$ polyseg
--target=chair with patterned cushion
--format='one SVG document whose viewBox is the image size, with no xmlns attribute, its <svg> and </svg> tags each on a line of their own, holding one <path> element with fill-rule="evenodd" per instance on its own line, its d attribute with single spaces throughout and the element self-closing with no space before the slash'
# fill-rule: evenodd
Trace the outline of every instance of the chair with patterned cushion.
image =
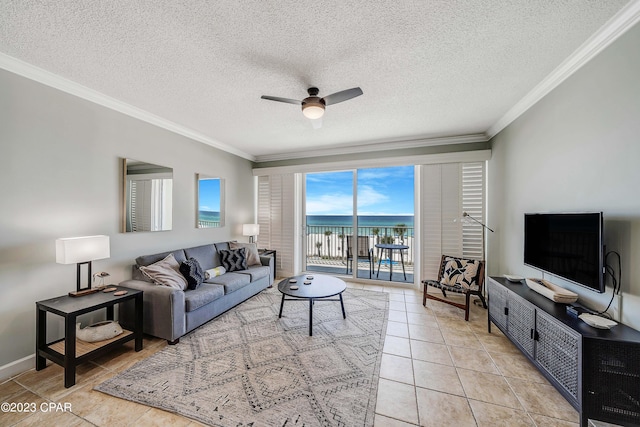
<svg viewBox="0 0 640 427">
<path fill-rule="evenodd" d="M 423 306 L 426 306 L 426 298 L 446 303 L 465 310 L 465 320 L 469 321 L 470 296 L 474 295 L 479 297 L 485 309 L 487 308 L 486 302 L 482 292 L 483 290 L 485 261 L 481 260 L 475 260 L 458 257 L 443 255 L 442 257 L 437 280 L 423 280 L 424 287 L 423 302 Z M 446 291 L 465 295 L 465 304 L 446 299 L 443 299 L 428 293 L 428 286 L 432 286 L 440 289 L 444 297 L 447 297 Z"/>
</svg>

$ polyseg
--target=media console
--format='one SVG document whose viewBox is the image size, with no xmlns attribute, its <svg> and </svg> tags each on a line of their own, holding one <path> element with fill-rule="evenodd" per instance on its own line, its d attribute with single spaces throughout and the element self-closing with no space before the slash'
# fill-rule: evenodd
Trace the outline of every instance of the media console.
<svg viewBox="0 0 640 427">
<path fill-rule="evenodd" d="M 567 314 L 565 304 L 556 303 L 531 290 L 523 283 L 513 283 L 504 278 L 490 277 L 487 282 L 488 302 L 488 331 L 491 332 L 491 323 L 498 327 L 524 354 L 572 405 L 580 414 L 580 425 L 586 427 L 590 420 L 601 421 L 628 426 L 640 426 L 640 332 L 621 324 L 607 330 L 593 328 L 582 321 Z"/>
</svg>

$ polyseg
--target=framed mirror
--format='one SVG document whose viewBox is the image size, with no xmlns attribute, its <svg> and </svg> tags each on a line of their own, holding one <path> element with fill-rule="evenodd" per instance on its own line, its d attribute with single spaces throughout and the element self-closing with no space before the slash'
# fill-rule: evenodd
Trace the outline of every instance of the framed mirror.
<svg viewBox="0 0 640 427">
<path fill-rule="evenodd" d="M 123 185 L 124 202 L 123 223 L 123 232 L 165 231 L 172 229 L 172 199 L 173 169 L 171 168 L 130 159 L 123 159 L 123 170 L 124 174 Z"/>
<path fill-rule="evenodd" d="M 213 177 L 202 174 L 196 174 L 197 185 L 196 216 L 196 228 L 215 228 L 224 226 L 224 179 L 217 177 Z"/>
</svg>

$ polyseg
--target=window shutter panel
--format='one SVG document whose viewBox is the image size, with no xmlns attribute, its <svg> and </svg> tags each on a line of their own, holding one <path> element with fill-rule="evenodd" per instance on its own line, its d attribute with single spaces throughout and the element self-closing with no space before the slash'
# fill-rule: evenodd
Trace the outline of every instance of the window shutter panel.
<svg viewBox="0 0 640 427">
<path fill-rule="evenodd" d="M 485 224 L 484 211 L 484 187 L 485 181 L 484 166 L 484 162 L 462 163 L 462 210 Z M 481 225 L 471 220 L 469 220 L 463 223 L 463 256 L 476 259 L 484 259 L 483 240 L 483 229 Z"/>
<path fill-rule="evenodd" d="M 484 222 L 484 162 L 466 163 L 433 164 L 421 166 L 421 257 L 422 265 L 421 270 L 422 278 L 437 279 L 442 254 L 480 259 L 482 258 L 482 227 L 470 221 L 461 222 L 462 213 L 466 212 Z"/>
<path fill-rule="evenodd" d="M 258 246 L 276 250 L 278 254 L 277 259 L 277 270 L 283 275 L 293 275 L 294 271 L 294 195 L 294 174 L 263 176 L 258 177 L 258 222 L 260 226 L 260 233 L 258 237 Z"/>
</svg>

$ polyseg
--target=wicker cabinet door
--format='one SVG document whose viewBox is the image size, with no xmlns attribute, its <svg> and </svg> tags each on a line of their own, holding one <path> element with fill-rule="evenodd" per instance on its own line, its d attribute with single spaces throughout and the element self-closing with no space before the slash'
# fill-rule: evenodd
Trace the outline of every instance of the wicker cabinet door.
<svg viewBox="0 0 640 427">
<path fill-rule="evenodd" d="M 488 302 L 489 313 L 494 323 L 500 327 L 503 331 L 507 331 L 507 317 L 506 312 L 507 306 L 507 302 L 509 291 L 503 286 L 492 281 L 492 279 L 488 279 L 487 288 L 489 303 Z"/>
<path fill-rule="evenodd" d="M 536 329 L 538 336 L 536 343 L 535 356 L 536 361 L 578 402 L 579 396 L 578 380 L 579 376 L 579 358 L 581 342 L 581 335 L 572 329 L 565 326 L 546 313 L 538 309 L 536 320 Z"/>
<path fill-rule="evenodd" d="M 535 343 L 533 334 L 535 326 L 535 307 L 516 295 L 511 295 L 508 302 L 509 309 L 507 318 L 508 324 L 508 331 L 509 337 L 519 345 L 527 355 L 533 358 Z"/>
</svg>

